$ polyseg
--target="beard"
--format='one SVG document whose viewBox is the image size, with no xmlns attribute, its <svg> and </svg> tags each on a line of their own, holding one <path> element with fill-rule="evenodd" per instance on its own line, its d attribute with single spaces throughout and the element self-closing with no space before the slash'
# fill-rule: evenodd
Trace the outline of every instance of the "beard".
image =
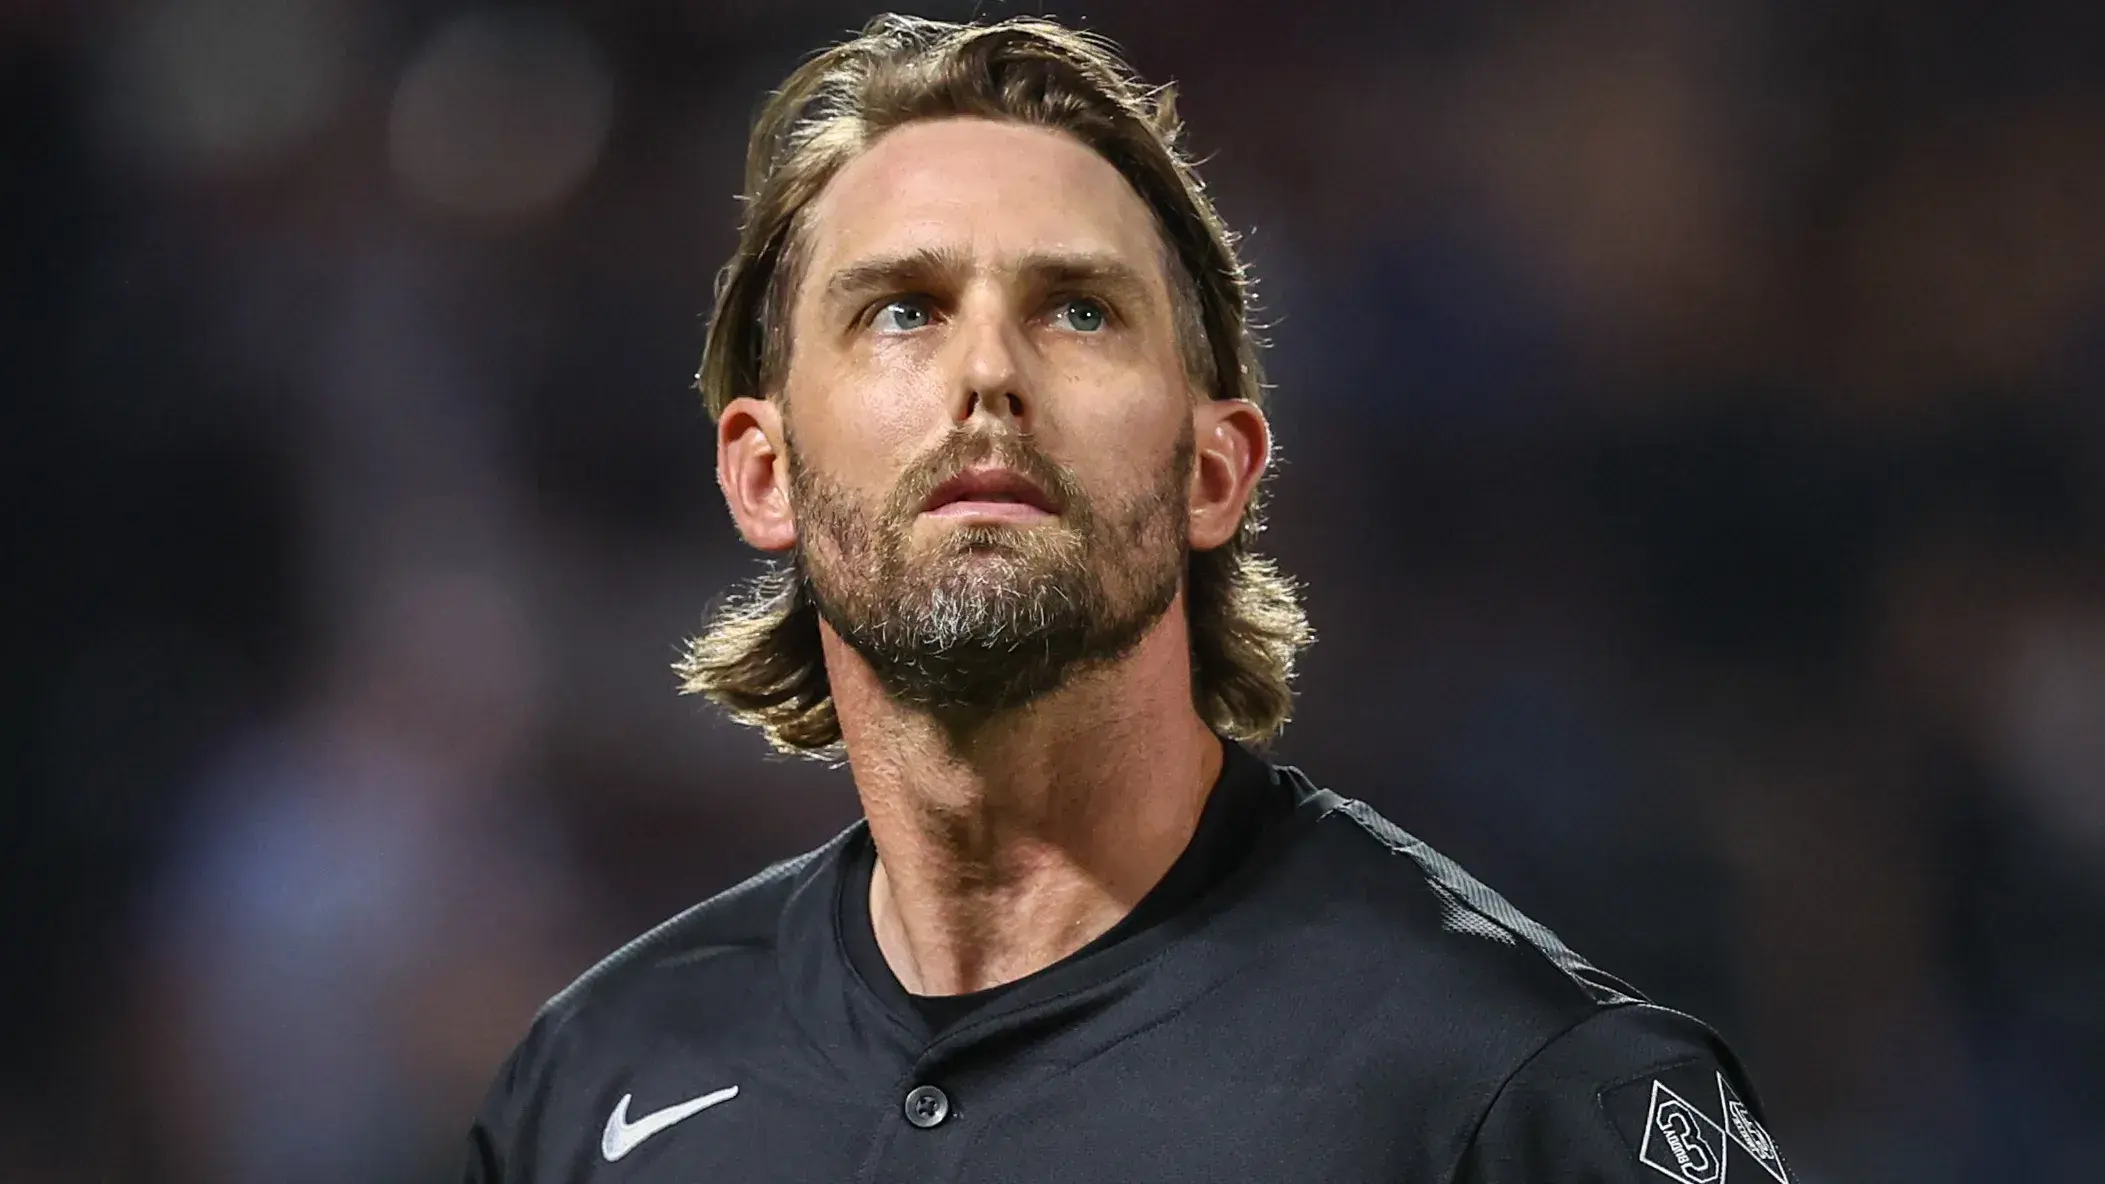
<svg viewBox="0 0 2105 1184">
<path fill-rule="evenodd" d="M 880 505 L 869 506 L 842 485 L 802 465 L 792 439 L 789 451 L 791 490 L 798 514 L 797 574 L 822 619 L 868 663 L 889 696 L 903 704 L 946 717 L 975 718 L 1025 705 L 1057 689 L 1079 670 L 1118 659 L 1130 651 L 1173 604 L 1189 560 L 1185 527 L 1193 436 L 1188 425 L 1161 475 L 1137 494 L 1100 507 L 1069 472 L 1017 435 L 959 430 L 909 467 Z M 1015 470 L 1051 495 L 1059 517 L 1025 526 L 967 524 L 948 528 L 917 548 L 911 533 L 931 492 L 962 470 L 986 462 Z"/>
</svg>

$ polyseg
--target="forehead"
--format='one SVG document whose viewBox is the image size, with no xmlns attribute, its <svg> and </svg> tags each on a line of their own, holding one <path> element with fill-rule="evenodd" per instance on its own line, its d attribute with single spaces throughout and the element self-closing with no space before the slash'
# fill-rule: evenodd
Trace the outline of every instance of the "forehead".
<svg viewBox="0 0 2105 1184">
<path fill-rule="evenodd" d="M 809 267 L 813 278 L 866 257 L 938 247 L 961 251 L 979 262 L 1041 251 L 1100 252 L 1124 257 L 1141 274 L 1160 282 L 1161 245 L 1150 210 L 1121 174 L 1093 150 L 1065 132 L 967 117 L 914 123 L 890 131 L 843 167 L 808 208 Z"/>
</svg>

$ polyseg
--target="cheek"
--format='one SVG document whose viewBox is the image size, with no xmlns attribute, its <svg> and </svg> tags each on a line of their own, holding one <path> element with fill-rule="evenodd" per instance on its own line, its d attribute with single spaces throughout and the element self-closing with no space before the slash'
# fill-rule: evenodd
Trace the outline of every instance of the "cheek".
<svg viewBox="0 0 2105 1184">
<path fill-rule="evenodd" d="M 1126 457 L 1169 448 L 1192 416 L 1181 387 L 1173 389 L 1155 373 L 1125 373 L 1110 376 L 1100 373 L 1078 373 L 1062 383 L 1058 400 L 1046 400 L 1046 424 L 1066 442 L 1076 442 L 1078 454 L 1117 453 Z"/>
<path fill-rule="evenodd" d="M 1191 414 L 1182 394 L 1152 382 L 1135 382 L 1110 389 L 1100 388 L 1089 397 L 1068 401 L 1060 415 L 1060 448 L 1070 456 L 1077 476 L 1092 487 L 1138 488 L 1154 486 L 1161 480 L 1182 435 L 1189 429 Z"/>
<path fill-rule="evenodd" d="M 829 373 L 806 372 L 790 384 L 793 432 L 807 464 L 867 496 L 880 496 L 889 490 L 898 473 L 924 449 L 929 438 L 941 432 L 942 405 L 929 397 L 922 380 L 925 370 L 871 372 L 844 367 Z"/>
<path fill-rule="evenodd" d="M 860 435 L 862 448 L 882 455 L 894 472 L 917 455 L 931 436 L 940 435 L 943 426 L 940 406 L 902 391 L 870 391 L 861 410 L 859 429 L 851 427 L 851 433 Z"/>
</svg>

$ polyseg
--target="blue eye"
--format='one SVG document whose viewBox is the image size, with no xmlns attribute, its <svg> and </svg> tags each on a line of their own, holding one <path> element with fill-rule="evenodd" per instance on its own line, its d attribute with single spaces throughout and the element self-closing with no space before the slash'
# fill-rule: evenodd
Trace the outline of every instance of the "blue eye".
<svg viewBox="0 0 2105 1184">
<path fill-rule="evenodd" d="M 924 327 L 932 318 L 926 299 L 919 297 L 902 297 L 887 301 L 877 309 L 873 324 L 879 331 L 895 333 L 909 332 Z"/>
<path fill-rule="evenodd" d="M 1065 301 L 1058 306 L 1056 321 L 1068 329 L 1083 333 L 1095 333 L 1103 328 L 1107 320 L 1107 312 L 1103 305 L 1092 299 L 1078 298 Z"/>
</svg>

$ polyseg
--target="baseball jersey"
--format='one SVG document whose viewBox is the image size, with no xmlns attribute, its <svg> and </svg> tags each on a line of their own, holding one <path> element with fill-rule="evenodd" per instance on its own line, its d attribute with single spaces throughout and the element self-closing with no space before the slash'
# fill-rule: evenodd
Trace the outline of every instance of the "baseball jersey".
<svg viewBox="0 0 2105 1184">
<path fill-rule="evenodd" d="M 1458 867 L 1369 808 L 1226 741 L 1224 767 L 1185 853 L 1122 922 L 1073 956 L 1008 985 L 962 997 L 914 997 L 889 972 L 870 929 L 866 896 L 875 853 L 862 822 L 815 851 L 777 865 L 629 943 L 546 1005 L 500 1071 L 469 1134 L 469 1184 L 664 1182 L 1195 1184 L 1578 1184 L 1592 1182 L 1791 1184 L 1741 1064 L 1712 1030 L 1599 970 Z"/>
</svg>

